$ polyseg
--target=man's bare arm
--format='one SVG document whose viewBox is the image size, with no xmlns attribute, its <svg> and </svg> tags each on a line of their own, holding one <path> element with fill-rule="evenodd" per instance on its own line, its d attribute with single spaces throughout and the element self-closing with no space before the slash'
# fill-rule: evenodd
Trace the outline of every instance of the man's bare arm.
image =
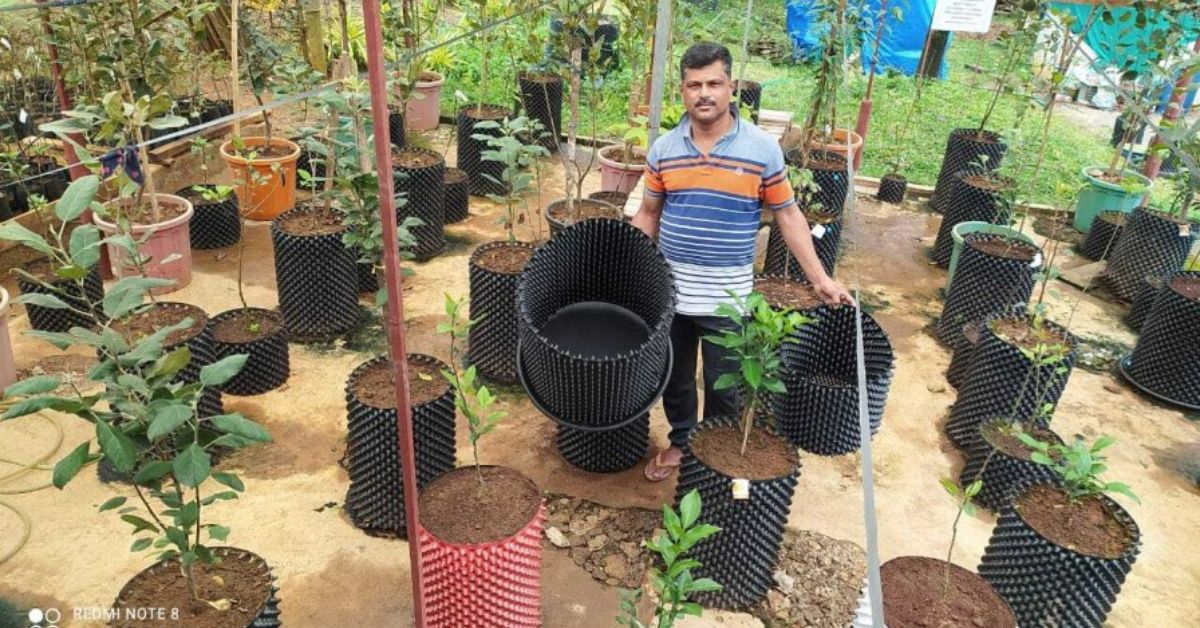
<svg viewBox="0 0 1200 628">
<path fill-rule="evenodd" d="M 659 230 L 664 200 L 661 196 L 654 196 L 644 193 L 641 205 L 632 219 L 631 224 L 644 232 L 651 238 L 656 240 Z"/>
</svg>

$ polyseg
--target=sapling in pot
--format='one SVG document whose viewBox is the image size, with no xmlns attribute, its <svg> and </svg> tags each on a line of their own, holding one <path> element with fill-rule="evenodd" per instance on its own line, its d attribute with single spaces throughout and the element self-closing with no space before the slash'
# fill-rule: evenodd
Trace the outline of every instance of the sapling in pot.
<svg viewBox="0 0 1200 628">
<path fill-rule="evenodd" d="M 138 311 L 149 290 L 170 280 L 136 276 L 119 279 L 101 302 L 85 298 L 83 308 L 66 304 L 67 289 L 46 282 L 43 304 L 72 309 L 89 318 L 97 331 L 74 328 L 70 333 L 31 332 L 62 350 L 79 345 L 97 353 L 101 361 L 85 377 L 99 386 L 99 392 L 85 395 L 75 383 L 50 375 L 34 376 L 8 387 L 4 397 L 16 399 L 1 418 L 12 419 L 48 409 L 75 415 L 94 425 L 98 450 L 93 451 L 92 440 L 81 444 L 56 463 L 51 481 L 61 489 L 87 464 L 102 460 L 132 477 L 139 506 L 126 506 L 127 496 L 112 497 L 100 506 L 101 511 L 115 510 L 135 531 L 131 551 L 158 550 L 157 560 L 182 571 L 189 599 L 206 604 L 180 610 L 186 613 L 215 616 L 222 625 L 246 625 L 265 609 L 272 591 L 269 579 L 261 580 L 257 599 L 234 601 L 221 595 L 226 585 L 199 576 L 216 568 L 228 549 L 210 547 L 209 542 L 225 542 L 230 530 L 204 516 L 205 508 L 218 501 L 236 499 L 245 486 L 235 473 L 212 471 L 212 453 L 219 448 L 238 448 L 271 440 L 263 427 L 235 412 L 201 420 L 196 409 L 206 388 L 223 385 L 240 370 L 247 356 L 237 354 L 201 368 L 198 383 L 183 383 L 181 373 L 193 358 L 187 346 L 164 352 L 171 335 L 191 328 L 191 318 L 130 341 L 111 323 Z M 81 295 L 86 269 L 99 260 L 100 232 L 94 225 L 81 225 L 67 238 L 62 229 L 51 229 L 46 239 L 12 223 L 1 228 L 0 238 L 19 242 L 49 256 L 60 276 L 72 278 Z M 100 182 L 92 175 L 73 182 L 55 210 L 62 222 L 78 218 L 91 204 Z M 117 601 L 117 606 L 152 606 L 164 586 L 153 568 L 133 578 Z M 225 487 L 209 494 L 210 480 Z M 63 397 L 56 393 L 65 384 L 72 392 Z M 214 439 L 207 425 L 223 433 Z"/>
<path fill-rule="evenodd" d="M 702 509 L 701 495 L 694 489 L 681 499 L 678 513 L 665 503 L 662 510 L 663 531 L 650 541 L 643 541 L 642 545 L 652 551 L 662 562 L 662 566 L 650 569 L 650 580 L 655 598 L 654 621 L 648 624 L 638 620 L 638 604 L 645 593 L 642 588 L 622 592 L 619 615 L 616 619 L 617 624 L 629 628 L 672 628 L 678 619 L 687 616 L 702 617 L 704 608 L 689 599 L 695 593 L 721 591 L 722 585 L 710 578 L 694 578 L 692 569 L 701 566 L 700 562 L 687 556 L 696 544 L 721 532 L 720 527 L 698 522 Z"/>
<path fill-rule="evenodd" d="M 484 121 L 476 123 L 475 129 L 493 132 L 474 134 L 472 138 L 485 142 L 489 148 L 481 153 L 482 159 L 503 164 L 503 169 L 499 178 L 483 172 L 482 177 L 498 185 L 504 194 L 488 193 L 488 199 L 505 207 L 505 212 L 498 221 L 505 229 L 507 242 L 517 242 L 514 231 L 516 225 L 530 222 L 534 241 L 540 240 L 540 224 L 528 219 L 528 205 L 525 197 L 532 188 L 534 176 L 527 171 L 537 163 L 538 158 L 548 156 L 550 152 L 538 142 L 545 133 L 544 127 L 537 121 L 521 116 L 506 119 L 502 122 Z"/>
</svg>

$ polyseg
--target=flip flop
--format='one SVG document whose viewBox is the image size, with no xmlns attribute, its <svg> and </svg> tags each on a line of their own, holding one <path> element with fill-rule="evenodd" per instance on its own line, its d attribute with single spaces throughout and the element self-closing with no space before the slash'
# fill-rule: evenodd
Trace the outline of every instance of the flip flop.
<svg viewBox="0 0 1200 628">
<path fill-rule="evenodd" d="M 658 453 L 644 469 L 644 474 L 647 480 L 654 482 L 660 482 L 669 478 L 680 466 L 679 461 L 673 464 L 664 462 L 662 456 L 665 450 L 658 452 Z"/>
</svg>

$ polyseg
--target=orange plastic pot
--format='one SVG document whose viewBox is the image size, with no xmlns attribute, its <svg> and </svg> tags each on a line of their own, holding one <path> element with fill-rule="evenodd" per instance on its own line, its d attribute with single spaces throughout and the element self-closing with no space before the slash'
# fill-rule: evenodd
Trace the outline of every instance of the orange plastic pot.
<svg viewBox="0 0 1200 628">
<path fill-rule="evenodd" d="M 860 156 L 863 144 L 863 139 L 859 134 L 845 129 L 836 129 L 831 132 L 832 141 L 826 142 L 819 139 L 809 141 L 813 149 L 831 152 L 846 158 L 852 157 L 857 160 Z M 849 147 L 847 147 L 847 136 L 849 136 Z"/>
<path fill-rule="evenodd" d="M 283 138 L 271 138 L 270 146 L 288 149 L 289 154 L 278 157 L 259 157 L 248 159 L 234 154 L 233 141 L 227 141 L 220 146 L 220 153 L 232 172 L 233 178 L 237 183 L 237 196 L 244 215 L 249 219 L 267 221 L 295 207 L 297 175 L 297 161 L 300 155 L 300 145 Z M 262 137 L 243 137 L 243 144 L 249 149 L 266 146 L 266 139 Z"/>
</svg>

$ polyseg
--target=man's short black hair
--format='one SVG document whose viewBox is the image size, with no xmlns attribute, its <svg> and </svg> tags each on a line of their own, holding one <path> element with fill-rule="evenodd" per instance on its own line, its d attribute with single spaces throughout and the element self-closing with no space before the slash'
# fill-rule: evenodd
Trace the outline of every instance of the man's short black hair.
<svg viewBox="0 0 1200 628">
<path fill-rule="evenodd" d="M 681 80 L 684 78 L 687 70 L 704 68 L 718 61 L 722 62 L 727 76 L 731 76 L 733 59 L 729 50 L 726 46 L 712 42 L 700 42 L 689 47 L 682 57 L 680 64 Z"/>
</svg>

